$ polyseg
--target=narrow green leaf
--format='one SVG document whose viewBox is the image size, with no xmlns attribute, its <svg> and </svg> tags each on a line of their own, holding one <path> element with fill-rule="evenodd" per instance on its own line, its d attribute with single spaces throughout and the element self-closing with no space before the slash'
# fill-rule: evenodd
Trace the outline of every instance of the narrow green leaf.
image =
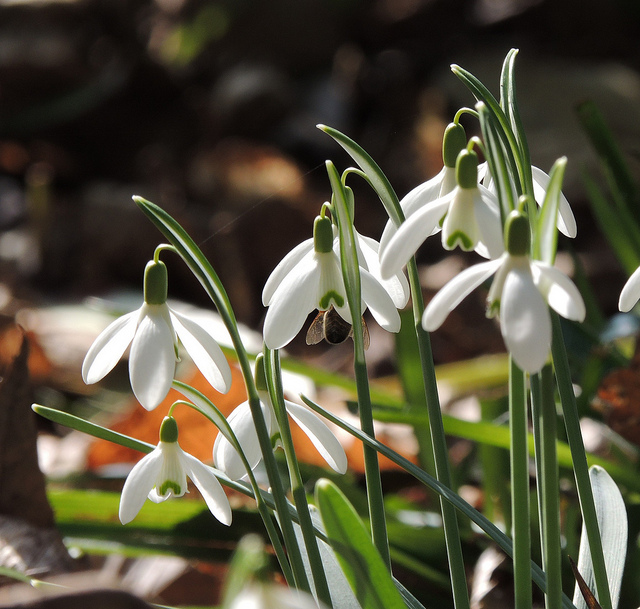
<svg viewBox="0 0 640 609">
<path fill-rule="evenodd" d="M 596 508 L 598 523 L 600 530 L 612 605 L 613 609 L 617 609 L 626 556 L 628 529 L 627 515 L 624 501 L 615 483 L 609 474 L 602 467 L 592 466 L 589 471 Z M 595 590 L 595 578 L 587 536 L 583 528 L 579 553 L 578 570 L 591 590 Z M 572 600 L 578 609 L 589 609 L 577 584 Z"/>
<path fill-rule="evenodd" d="M 538 216 L 537 238 L 534 244 L 534 258 L 541 260 L 550 265 L 554 264 L 557 247 L 557 220 L 561 194 L 567 160 L 567 157 L 561 157 L 554 164 L 550 173 L 550 179 L 543 204 Z"/>
<path fill-rule="evenodd" d="M 125 447 L 137 450 L 143 453 L 149 453 L 155 449 L 155 445 L 140 441 L 120 433 L 113 431 L 70 414 L 54 409 L 40 405 L 34 404 L 32 410 L 47 419 L 98 438 L 107 440 Z"/>
<path fill-rule="evenodd" d="M 370 446 L 389 459 L 432 490 L 437 493 L 478 526 L 482 530 L 509 556 L 513 557 L 513 547 L 511 539 L 483 515 L 472 507 L 457 494 L 395 451 L 341 419 L 304 396 L 301 396 L 305 404 L 368 446 Z M 544 574 L 538 565 L 531 561 L 532 579 L 541 590 L 545 591 L 546 583 Z M 571 601 L 563 594 L 563 608 L 570 609 L 574 607 Z"/>
<path fill-rule="evenodd" d="M 387 177 L 378 165 L 368 153 L 352 139 L 335 129 L 324 125 L 318 125 L 317 127 L 335 140 L 353 159 L 367 176 L 376 192 L 380 198 L 389 216 L 397 226 L 404 220 L 404 216 L 399 204 L 399 200 Z"/>
<path fill-rule="evenodd" d="M 584 172 L 582 176 L 592 211 L 596 217 L 597 223 L 607 239 L 618 260 L 628 274 L 632 274 L 640 264 L 640 249 L 631 232 L 633 225 L 622 221 L 614 206 L 607 199 L 591 176 Z"/>
<path fill-rule="evenodd" d="M 354 508 L 335 484 L 323 478 L 316 485 L 316 500 L 330 544 L 336 554 L 343 571 L 363 609 L 405 609 L 405 605 L 383 561 L 374 545 L 368 532 Z"/>
<path fill-rule="evenodd" d="M 637 230 L 640 220 L 640 195 L 639 190 L 622 152 L 597 105 L 591 99 L 579 105 L 576 110 L 581 124 L 597 153 L 606 175 L 611 191 L 629 215 L 635 217 Z"/>
</svg>

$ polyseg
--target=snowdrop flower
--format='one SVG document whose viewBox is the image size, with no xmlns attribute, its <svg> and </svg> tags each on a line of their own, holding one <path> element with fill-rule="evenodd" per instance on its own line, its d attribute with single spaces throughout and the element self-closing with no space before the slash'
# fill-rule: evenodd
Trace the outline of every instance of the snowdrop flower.
<svg viewBox="0 0 640 609">
<path fill-rule="evenodd" d="M 229 365 L 217 342 L 196 322 L 170 308 L 167 304 L 167 267 L 160 261 L 150 261 L 145 269 L 144 288 L 144 303 L 139 309 L 115 320 L 97 337 L 85 357 L 82 368 L 82 375 L 85 383 L 90 384 L 98 382 L 112 370 L 130 345 L 129 372 L 132 389 L 140 404 L 149 411 L 155 409 L 167 395 L 174 377 L 179 338 L 196 365 L 208 381 L 216 390 L 225 393 L 230 389 L 231 373 Z"/>
<path fill-rule="evenodd" d="M 332 469 L 341 474 L 347 471 L 347 458 L 343 447 L 328 426 L 320 417 L 304 406 L 285 400 L 285 407 L 289 415 L 304 432 Z M 230 414 L 227 420 L 239 443 L 252 470 L 261 462 L 262 455 L 249 403 L 245 401 Z M 214 441 L 213 456 L 215 465 L 232 479 L 237 480 L 245 476 L 246 472 L 241 459 L 233 446 L 221 432 Z M 266 384 L 263 358 L 257 357 L 255 370 L 256 382 L 262 410 L 270 437 L 276 440 L 281 436 L 273 406 L 266 388 Z"/>
<path fill-rule="evenodd" d="M 478 159 L 475 153 L 465 149 L 459 154 L 456 167 L 457 186 L 447 195 L 440 197 L 411 214 L 398 228 L 395 233 L 380 250 L 380 266 L 383 277 L 389 276 L 403 267 L 425 239 L 434 233 L 442 220 L 442 244 L 445 249 L 450 250 L 457 246 L 466 251 L 474 250 L 486 257 L 495 258 L 501 255 L 504 250 L 499 207 L 496 196 L 485 187 L 478 183 Z"/>
<path fill-rule="evenodd" d="M 308 314 L 315 309 L 326 310 L 333 306 L 345 321 L 352 324 L 342 273 L 340 259 L 333 246 L 334 237 L 331 219 L 319 216 L 315 220 L 313 242 L 305 241 L 291 251 L 274 270 L 265 285 L 262 295 L 263 304 L 268 307 L 264 325 L 264 340 L 269 349 L 279 349 L 289 343 L 300 330 Z M 386 330 L 396 332 L 400 330 L 400 318 L 394 302 L 381 283 L 366 269 L 360 268 L 363 309 L 368 306 L 375 320 Z"/>
<path fill-rule="evenodd" d="M 160 440 L 156 448 L 140 460 L 130 472 L 123 487 L 119 510 L 119 516 L 122 524 L 127 524 L 135 518 L 147 498 L 156 503 L 164 502 L 172 496 L 181 497 L 187 490 L 187 476 L 193 481 L 201 493 L 211 513 L 221 522 L 226 525 L 231 524 L 232 515 L 230 505 L 225 493 L 214 474 L 213 469 L 206 466 L 196 458 L 182 450 L 178 443 L 178 429 L 175 419 L 169 416 L 164 418 L 160 428 Z"/>
<path fill-rule="evenodd" d="M 406 219 L 418 210 L 453 191 L 456 186 L 456 162 L 458 155 L 465 147 L 467 143 L 465 129 L 458 123 L 452 122 L 446 127 L 443 139 L 442 153 L 443 159 L 443 168 L 437 175 L 414 188 L 399 201 Z M 384 229 L 380 241 L 380 247 L 384 249 L 399 227 L 390 219 Z M 440 227 L 436 226 L 434 232 L 440 231 Z"/>
<path fill-rule="evenodd" d="M 508 218 L 505 229 L 507 250 L 500 258 L 475 265 L 462 272 L 442 288 L 431 301 L 425 310 L 422 323 L 425 330 L 434 331 L 441 325 L 449 313 L 472 291 L 495 274 L 487 299 L 488 317 L 499 313 L 501 332 L 507 348 L 520 368 L 529 373 L 538 373 L 546 363 L 551 345 L 552 331 L 548 306 L 567 319 L 582 321 L 585 316 L 585 306 L 579 291 L 570 279 L 557 269 L 542 262 L 529 259 L 530 230 L 527 218 L 518 212 L 512 212 Z"/>
<path fill-rule="evenodd" d="M 238 593 L 229 606 L 229 609 L 325 609 L 325 604 L 318 604 L 310 594 L 294 589 L 270 583 L 254 582 L 247 585 Z"/>
<path fill-rule="evenodd" d="M 634 307 L 640 298 L 640 266 L 630 277 L 627 281 L 622 290 L 619 297 L 619 310 L 622 312 L 628 312 Z"/>
</svg>

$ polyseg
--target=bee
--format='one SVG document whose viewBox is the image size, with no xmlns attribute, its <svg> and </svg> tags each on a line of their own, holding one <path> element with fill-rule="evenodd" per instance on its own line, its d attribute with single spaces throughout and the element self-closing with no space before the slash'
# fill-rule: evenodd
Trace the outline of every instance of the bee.
<svg viewBox="0 0 640 609">
<path fill-rule="evenodd" d="M 319 311 L 309 328 L 306 335 L 306 343 L 310 345 L 319 343 L 324 339 L 330 344 L 339 344 L 345 341 L 349 337 L 353 338 L 353 327 L 341 317 L 332 305 L 327 311 Z M 363 333 L 364 345 L 365 350 L 369 348 L 370 342 L 370 338 L 367 326 L 363 317 L 361 321 Z"/>
</svg>

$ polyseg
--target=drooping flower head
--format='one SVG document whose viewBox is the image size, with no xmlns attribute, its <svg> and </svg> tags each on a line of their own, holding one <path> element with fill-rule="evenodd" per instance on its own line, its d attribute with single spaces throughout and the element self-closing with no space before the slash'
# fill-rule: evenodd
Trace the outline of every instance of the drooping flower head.
<svg viewBox="0 0 640 609">
<path fill-rule="evenodd" d="M 269 349 L 279 349 L 289 343 L 300 330 L 307 316 L 315 309 L 324 311 L 333 306 L 345 321 L 352 324 L 341 267 L 340 258 L 334 246 L 334 233 L 331 220 L 326 216 L 319 216 L 315 219 L 313 240 L 307 240 L 292 250 L 276 267 L 265 284 L 262 295 L 263 304 L 268 307 L 264 325 L 264 340 Z M 393 300 L 385 288 L 368 270 L 360 267 L 363 308 L 368 307 L 378 323 L 387 330 L 397 332 L 400 327 L 400 318 Z"/>
<path fill-rule="evenodd" d="M 347 458 L 343 447 L 326 423 L 317 415 L 305 407 L 285 399 L 285 407 L 288 414 L 307 436 L 321 455 L 336 472 L 343 474 L 347 469 Z M 259 442 L 249 403 L 246 401 L 234 409 L 227 419 L 252 470 L 261 462 L 262 458 Z M 234 480 L 242 479 L 246 474 L 243 463 L 234 447 L 223 434 L 219 433 L 214 443 L 213 452 L 213 459 L 216 466 Z M 280 437 L 280 430 L 273 405 L 266 387 L 266 383 L 263 358 L 259 356 L 256 360 L 255 379 L 265 421 L 273 445 L 277 445 Z"/>
<path fill-rule="evenodd" d="M 230 525 L 232 516 L 230 506 L 225 493 L 211 468 L 206 466 L 193 456 L 183 451 L 178 442 L 178 428 L 175 419 L 170 416 L 164 418 L 160 428 L 160 440 L 156 448 L 140 460 L 130 472 L 123 487 L 120 503 L 119 516 L 122 523 L 126 524 L 135 518 L 147 498 L 157 504 L 174 496 L 181 497 L 187 492 L 187 476 L 191 479 L 201 493 L 211 513 L 223 524 Z"/>
<path fill-rule="evenodd" d="M 532 260 L 529 255 L 530 231 L 528 219 L 516 210 L 509 215 L 505 228 L 507 250 L 500 258 L 475 265 L 463 271 L 442 288 L 431 301 L 425 310 L 422 323 L 425 330 L 434 331 L 441 325 L 449 313 L 472 291 L 495 274 L 487 299 L 487 316 L 499 315 L 501 332 L 507 348 L 520 368 L 529 373 L 538 373 L 547 361 L 551 345 L 551 323 L 548 306 L 567 319 L 583 322 L 586 311 L 581 295 L 571 280 L 556 268 L 537 260 Z"/>
<path fill-rule="evenodd" d="M 172 383 L 178 358 L 178 338 L 209 383 L 218 391 L 226 393 L 231 386 L 231 371 L 228 363 L 218 344 L 208 332 L 192 319 L 173 310 L 167 305 L 167 269 L 163 262 L 154 259 L 146 265 L 144 279 L 144 303 L 140 308 L 119 318 L 110 324 L 96 339 L 85 356 L 82 369 L 84 383 L 92 384 L 101 380 L 112 370 L 130 345 L 129 372 L 132 389 L 140 404 L 149 411 L 156 408 L 168 394 Z"/>
<path fill-rule="evenodd" d="M 392 237 L 380 247 L 380 266 L 383 277 L 393 274 L 403 267 L 424 241 L 441 227 L 442 246 L 449 251 L 458 246 L 465 251 L 475 250 L 485 257 L 495 258 L 501 255 L 504 250 L 499 207 L 496 195 L 478 183 L 478 158 L 476 153 L 465 148 L 458 155 L 456 166 L 456 179 L 457 185 L 451 192 L 428 203 L 412 213 L 397 229 Z"/>
</svg>

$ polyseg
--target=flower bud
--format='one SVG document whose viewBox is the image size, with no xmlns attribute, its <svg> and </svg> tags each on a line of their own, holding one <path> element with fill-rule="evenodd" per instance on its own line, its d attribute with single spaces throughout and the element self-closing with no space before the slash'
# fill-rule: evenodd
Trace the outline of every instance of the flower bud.
<svg viewBox="0 0 640 609">
<path fill-rule="evenodd" d="M 475 152 L 464 149 L 458 154 L 456 162 L 456 179 L 457 183 L 461 188 L 470 189 L 477 188 L 478 182 L 477 172 L 478 164 L 478 158 Z"/>
<path fill-rule="evenodd" d="M 164 263 L 160 261 L 156 262 L 152 260 L 147 263 L 144 275 L 144 297 L 145 303 L 153 305 L 163 304 L 167 301 L 168 285 L 168 278 L 167 269 Z"/>
<path fill-rule="evenodd" d="M 173 443 L 177 442 L 178 438 L 178 428 L 176 420 L 172 416 L 168 416 L 163 419 L 160 428 L 159 436 L 161 442 L 166 443 Z"/>
<path fill-rule="evenodd" d="M 327 253 L 332 251 L 333 245 L 333 229 L 331 220 L 327 217 L 317 216 L 314 222 L 314 248 L 317 253 Z"/>
<path fill-rule="evenodd" d="M 445 130 L 443 140 L 442 151 L 443 161 L 445 166 L 452 168 L 456 167 L 456 161 L 460 152 L 466 147 L 467 143 L 466 133 L 463 127 L 458 123 L 450 123 Z"/>
<path fill-rule="evenodd" d="M 514 210 L 508 215 L 505 225 L 505 236 L 506 248 L 510 255 L 515 256 L 524 256 L 529 254 L 531 237 L 529 222 L 526 216 L 519 212 Z"/>
</svg>

